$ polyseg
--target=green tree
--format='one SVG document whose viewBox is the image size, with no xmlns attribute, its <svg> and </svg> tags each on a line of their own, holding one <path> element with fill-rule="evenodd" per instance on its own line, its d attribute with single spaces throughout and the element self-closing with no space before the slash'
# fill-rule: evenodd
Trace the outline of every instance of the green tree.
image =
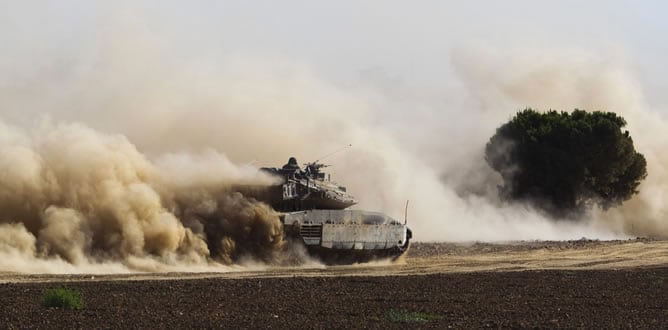
<svg viewBox="0 0 668 330">
<path fill-rule="evenodd" d="M 636 151 L 628 131 L 621 131 L 627 122 L 621 117 L 611 112 L 588 112 L 576 109 L 572 113 L 552 111 L 540 113 L 531 108 L 519 112 L 508 122 L 499 127 L 486 145 L 486 162 L 502 176 L 503 184 L 500 188 L 501 196 L 506 199 L 529 201 L 554 216 L 562 217 L 578 214 L 595 204 L 605 209 L 616 206 L 629 199 L 635 194 L 640 183 L 647 175 L 645 156 Z"/>
</svg>

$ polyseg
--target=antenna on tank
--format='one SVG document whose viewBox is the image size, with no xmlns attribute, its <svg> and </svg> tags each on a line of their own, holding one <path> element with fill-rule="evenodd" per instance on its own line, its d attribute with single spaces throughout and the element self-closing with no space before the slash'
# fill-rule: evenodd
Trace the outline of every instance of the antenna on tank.
<svg viewBox="0 0 668 330">
<path fill-rule="evenodd" d="M 409 200 L 407 200 L 405 208 L 405 218 L 404 225 L 408 224 L 407 223 L 407 214 L 409 202 Z"/>
<path fill-rule="evenodd" d="M 350 147 L 352 147 L 352 144 L 349 144 L 333 152 L 323 156 L 316 160 L 314 163 L 317 163 L 324 159 L 342 151 Z"/>
</svg>

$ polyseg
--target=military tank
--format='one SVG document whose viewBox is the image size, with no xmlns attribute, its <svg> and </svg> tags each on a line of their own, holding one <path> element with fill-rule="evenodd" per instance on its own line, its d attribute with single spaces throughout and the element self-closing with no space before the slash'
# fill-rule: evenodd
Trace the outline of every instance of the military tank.
<svg viewBox="0 0 668 330">
<path fill-rule="evenodd" d="M 269 188 L 264 200 L 276 210 L 281 212 L 280 218 L 287 236 L 302 242 L 309 252 L 327 263 L 334 264 L 365 262 L 373 259 L 388 258 L 396 259 L 408 249 L 412 233 L 405 223 L 400 222 L 380 212 L 346 209 L 358 203 L 345 187 L 330 180 L 330 175 L 321 170 L 328 166 L 317 161 L 304 164 L 303 170 L 298 164 L 296 158 L 292 157 L 281 168 L 269 167 L 261 168 L 261 171 L 278 178 L 279 183 Z"/>
</svg>

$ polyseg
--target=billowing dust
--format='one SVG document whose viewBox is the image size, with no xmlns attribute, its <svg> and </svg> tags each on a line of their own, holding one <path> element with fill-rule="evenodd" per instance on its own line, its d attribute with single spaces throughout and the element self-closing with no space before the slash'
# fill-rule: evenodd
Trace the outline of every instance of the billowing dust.
<svg viewBox="0 0 668 330">
<path fill-rule="evenodd" d="M 407 219 L 417 241 L 480 241 L 595 238 L 606 239 L 634 236 L 668 237 L 668 162 L 664 151 L 668 148 L 667 121 L 645 103 L 642 88 L 622 58 L 574 50 L 557 52 L 494 45 L 454 47 L 441 64 L 451 74 L 437 78 L 428 90 L 386 80 L 379 82 L 352 77 L 335 79 L 305 62 L 262 54 L 228 54 L 213 56 L 205 49 L 183 47 L 173 36 L 148 23 L 161 21 L 157 15 L 123 6 L 86 23 L 80 44 L 55 41 L 29 29 L 10 30 L 12 40 L 22 40 L 10 59 L 0 64 L 0 271 L 45 272 L 106 272 L 226 269 L 226 264 L 244 262 L 257 266 L 281 260 L 286 247 L 277 214 L 265 205 L 230 191 L 234 184 L 265 185 L 269 179 L 257 175 L 258 166 L 279 166 L 292 155 L 302 163 L 315 160 L 348 144 L 354 147 L 323 161 L 334 166 L 326 169 L 360 201 L 358 208 L 384 212 L 402 221 L 407 200 L 411 200 Z M 498 200 L 499 176 L 484 162 L 484 146 L 497 127 L 524 108 L 569 110 L 577 109 L 614 111 L 625 117 L 637 150 L 647 157 L 649 177 L 640 185 L 640 193 L 621 207 L 607 211 L 593 210 L 578 222 L 548 218 L 526 205 Z M 212 30 L 194 28 L 188 36 L 201 35 L 214 41 Z"/>
<path fill-rule="evenodd" d="M 203 271 L 196 273 L 142 273 L 103 275 L 84 274 L 80 275 L 31 275 L 0 273 L 0 282 L 49 282 L 82 281 L 141 280 L 225 278 L 326 277 L 331 276 L 410 276 L 432 274 L 474 272 L 502 272 L 532 270 L 553 270 L 572 271 L 594 269 L 615 269 L 664 267 L 668 261 L 668 241 L 662 240 L 632 239 L 633 240 L 613 241 L 579 240 L 575 241 L 532 241 L 485 243 L 415 243 L 404 260 L 397 262 L 380 261 L 361 264 L 325 267 L 320 264 L 308 264 L 301 267 L 263 266 L 262 268 L 236 267 L 234 272 Z"/>
<path fill-rule="evenodd" d="M 200 155 L 167 155 L 152 163 L 123 136 L 104 134 L 78 124 L 44 124 L 30 132 L 1 123 L 0 152 L 0 210 L 0 239 L 1 269 L 7 271 L 31 271 L 58 272 L 62 264 L 86 269 L 87 265 L 100 264 L 105 269 L 124 269 L 147 270 L 176 269 L 181 266 L 229 265 L 242 257 L 267 263 L 276 262 L 286 245 L 278 214 L 267 205 L 245 197 L 231 189 L 234 185 L 255 185 L 260 189 L 273 181 L 253 169 L 234 166 L 222 155 L 211 152 Z M 66 266 L 62 271 L 70 271 L 73 267 Z"/>
</svg>

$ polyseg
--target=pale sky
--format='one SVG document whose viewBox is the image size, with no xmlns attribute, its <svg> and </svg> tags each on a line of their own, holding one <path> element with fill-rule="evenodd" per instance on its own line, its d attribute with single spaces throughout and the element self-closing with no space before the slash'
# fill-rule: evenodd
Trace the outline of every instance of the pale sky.
<svg viewBox="0 0 668 330">
<path fill-rule="evenodd" d="M 355 80 L 368 71 L 379 72 L 412 88 L 447 86 L 453 78 L 449 62 L 452 50 L 474 44 L 501 50 L 514 47 L 543 50 L 552 53 L 577 50 L 604 57 L 614 53 L 624 58 L 644 87 L 648 103 L 664 112 L 668 112 L 668 100 L 662 91 L 668 70 L 663 63 L 668 56 L 667 19 L 668 5 L 661 1 L 560 1 L 210 1 L 111 1 L 104 3 L 85 1 L 3 1 L 0 7 L 0 40 L 3 48 L 0 69 L 12 68 L 19 61 L 31 61 L 38 65 L 50 60 L 79 63 L 91 61 L 107 29 L 116 29 L 119 20 L 140 28 L 171 53 L 185 61 L 203 60 L 214 64 L 231 56 L 274 58 L 303 64 L 335 81 Z"/>
</svg>

